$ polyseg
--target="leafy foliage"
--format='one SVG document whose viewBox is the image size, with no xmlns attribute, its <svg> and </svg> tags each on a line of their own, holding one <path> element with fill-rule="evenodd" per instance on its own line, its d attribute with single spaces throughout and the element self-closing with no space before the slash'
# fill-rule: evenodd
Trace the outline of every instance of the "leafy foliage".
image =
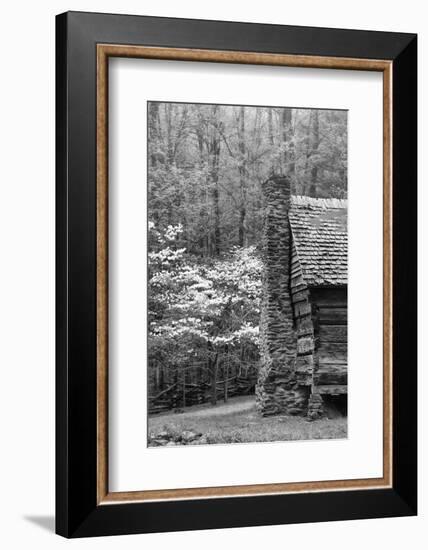
<svg viewBox="0 0 428 550">
<path fill-rule="evenodd" d="M 232 351 L 243 345 L 251 346 L 256 354 L 258 341 L 259 304 L 261 289 L 261 263 L 255 247 L 233 248 L 228 255 L 220 259 L 203 259 L 187 254 L 185 249 L 176 246 L 179 236 L 183 230 L 182 226 L 169 226 L 163 231 L 157 230 L 155 224 L 149 223 L 150 239 L 153 248 L 149 255 L 149 334 L 150 358 L 156 360 L 157 355 L 162 355 L 165 360 L 173 359 L 176 365 L 181 363 L 185 365 L 208 353 L 213 357 Z"/>
</svg>

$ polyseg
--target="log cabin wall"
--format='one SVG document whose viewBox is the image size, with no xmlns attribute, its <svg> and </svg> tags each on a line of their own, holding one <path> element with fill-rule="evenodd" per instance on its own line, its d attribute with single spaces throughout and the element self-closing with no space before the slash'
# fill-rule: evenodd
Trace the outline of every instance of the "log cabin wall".
<svg viewBox="0 0 428 550">
<path fill-rule="evenodd" d="M 296 250 L 295 244 L 293 241 L 292 250 L 290 288 L 294 314 L 296 337 L 297 335 L 297 352 L 295 372 L 297 381 L 299 385 L 312 387 L 313 381 L 314 357 L 315 343 L 314 336 L 314 325 L 312 315 L 312 307 L 310 295 L 308 287 L 304 279 L 300 262 Z"/>
<path fill-rule="evenodd" d="M 314 288 L 310 290 L 310 294 L 314 315 L 314 328 L 316 355 L 313 380 L 314 386 L 314 392 L 324 395 L 335 395 L 347 393 L 347 286 L 333 288 Z"/>
<path fill-rule="evenodd" d="M 291 269 L 291 291 L 297 340 L 296 378 L 299 385 L 308 387 L 310 394 L 307 413 L 310 420 L 315 420 L 325 415 L 324 399 L 328 396 L 335 396 L 347 393 L 347 288 L 315 288 L 309 289 L 304 280 L 294 245 L 293 246 Z"/>
<path fill-rule="evenodd" d="M 292 197 L 289 217 L 293 238 L 291 289 L 298 342 L 297 350 L 296 375 L 300 384 L 310 385 L 311 394 L 308 403 L 308 417 L 314 420 L 324 415 L 324 399 L 328 396 L 334 396 L 347 393 L 347 203 L 346 199 L 326 199 L 300 196 Z"/>
</svg>

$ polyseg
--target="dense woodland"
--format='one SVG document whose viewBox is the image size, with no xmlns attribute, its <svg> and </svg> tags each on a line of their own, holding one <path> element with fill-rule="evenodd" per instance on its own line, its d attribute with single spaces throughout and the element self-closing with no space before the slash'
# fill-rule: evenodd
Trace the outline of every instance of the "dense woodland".
<svg viewBox="0 0 428 550">
<path fill-rule="evenodd" d="M 286 174 L 291 178 L 293 194 L 321 197 L 347 198 L 347 113 L 343 111 L 164 103 L 149 102 L 148 109 L 149 320 L 149 409 L 152 413 L 211 400 L 212 404 L 233 395 L 253 392 L 256 380 L 259 356 L 258 347 L 259 307 L 262 266 L 258 255 L 263 218 L 262 184 L 270 175 Z"/>
</svg>

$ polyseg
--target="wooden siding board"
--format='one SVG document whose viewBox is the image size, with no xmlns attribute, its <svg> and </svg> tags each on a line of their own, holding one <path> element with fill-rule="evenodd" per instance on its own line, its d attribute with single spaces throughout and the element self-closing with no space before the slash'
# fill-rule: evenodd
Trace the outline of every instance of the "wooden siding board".
<svg viewBox="0 0 428 550">
<path fill-rule="evenodd" d="M 347 292 L 346 288 L 334 289 L 310 289 L 310 297 L 312 301 L 313 313 L 313 324 L 315 331 L 315 359 L 313 381 L 313 390 L 317 391 L 320 386 L 325 387 L 323 393 L 332 393 L 328 388 L 335 386 L 347 386 L 347 360 Z M 341 389 L 338 393 L 344 393 Z"/>
<path fill-rule="evenodd" d="M 320 325 L 319 330 L 319 337 L 321 342 L 327 342 L 338 343 L 342 342 L 347 343 L 347 325 L 337 325 L 331 324 L 333 325 Z"/>
<path fill-rule="evenodd" d="M 348 389 L 346 385 L 319 385 L 314 388 L 314 393 L 317 393 L 323 395 L 338 395 L 347 394 Z"/>
<path fill-rule="evenodd" d="M 343 385 L 347 384 L 347 364 L 331 364 L 320 364 L 318 368 L 314 374 L 314 385 Z"/>
<path fill-rule="evenodd" d="M 347 343 L 336 343 L 326 342 L 322 340 L 319 340 L 318 353 L 319 363 L 347 363 Z"/>
<path fill-rule="evenodd" d="M 327 325 L 347 325 L 347 308 L 343 307 L 331 307 L 329 308 L 321 307 L 318 314 L 319 320 L 320 325 L 326 324 Z"/>
</svg>

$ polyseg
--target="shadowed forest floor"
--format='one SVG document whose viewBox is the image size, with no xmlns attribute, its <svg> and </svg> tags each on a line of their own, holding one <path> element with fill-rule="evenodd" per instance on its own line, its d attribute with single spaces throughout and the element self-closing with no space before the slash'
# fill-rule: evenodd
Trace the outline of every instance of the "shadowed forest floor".
<svg viewBox="0 0 428 550">
<path fill-rule="evenodd" d="M 184 444 L 179 441 L 181 434 L 199 434 L 193 441 L 190 436 L 185 444 L 214 444 L 300 440 L 329 439 L 342 439 L 347 437 L 347 418 L 334 411 L 330 413 L 331 418 L 308 422 L 305 418 L 281 415 L 262 418 L 256 410 L 254 396 L 234 397 L 226 403 L 220 403 L 216 406 L 206 404 L 188 408 L 179 413 L 171 412 L 150 417 L 148 426 L 149 440 L 149 446 L 159 446 L 156 440 L 168 439 L 170 445 L 177 445 Z"/>
</svg>

